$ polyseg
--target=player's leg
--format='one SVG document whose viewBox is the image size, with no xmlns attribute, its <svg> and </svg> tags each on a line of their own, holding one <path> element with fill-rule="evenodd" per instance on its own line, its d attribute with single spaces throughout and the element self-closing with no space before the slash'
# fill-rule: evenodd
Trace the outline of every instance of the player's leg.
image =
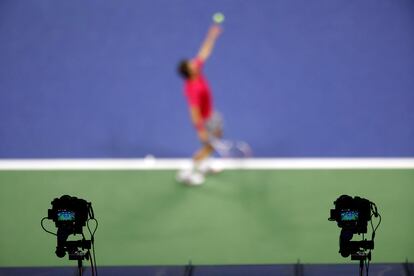
<svg viewBox="0 0 414 276">
<path fill-rule="evenodd" d="M 201 161 L 199 166 L 200 170 L 203 174 L 213 174 L 221 172 L 222 170 L 215 161 L 214 165 L 208 157 L 213 154 L 216 150 L 214 147 L 214 141 L 222 139 L 223 133 L 223 120 L 221 115 L 219 112 L 215 111 L 206 122 L 206 128 L 209 135 L 209 140 L 210 142 L 208 146 L 209 147 L 208 151 L 209 151 L 208 155 Z"/>
<path fill-rule="evenodd" d="M 206 144 L 194 154 L 193 159 L 193 161 L 196 166 L 200 164 L 201 162 L 207 158 L 212 154 L 214 150 L 210 143 Z"/>
<path fill-rule="evenodd" d="M 191 170 L 185 170 L 178 172 L 177 176 L 177 180 L 185 183 L 191 185 L 201 185 L 204 181 L 204 175 L 210 173 L 216 173 L 221 171 L 221 169 L 213 167 L 208 160 L 215 150 L 211 143 L 206 143 L 192 156 L 193 164 Z M 210 140 L 221 138 L 222 134 L 222 122 L 221 115 L 215 112 L 206 122 L 206 129 Z"/>
<path fill-rule="evenodd" d="M 205 173 L 202 168 L 204 162 L 211 154 L 214 150 L 210 144 L 206 144 L 196 152 L 193 157 L 193 161 L 192 168 L 186 170 L 182 170 L 178 172 L 176 178 L 178 181 L 188 185 L 195 186 L 200 185 L 204 183 L 205 179 L 204 175 Z"/>
</svg>

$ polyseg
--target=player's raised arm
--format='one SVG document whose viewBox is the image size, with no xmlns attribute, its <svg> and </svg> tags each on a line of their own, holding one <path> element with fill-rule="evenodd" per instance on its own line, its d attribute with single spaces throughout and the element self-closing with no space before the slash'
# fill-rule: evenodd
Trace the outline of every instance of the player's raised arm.
<svg viewBox="0 0 414 276">
<path fill-rule="evenodd" d="M 204 41 L 197 55 L 197 58 L 202 59 L 200 60 L 205 61 L 210 55 L 212 51 L 216 41 L 220 34 L 221 34 L 222 30 L 219 24 L 213 24 L 210 28 Z"/>
</svg>

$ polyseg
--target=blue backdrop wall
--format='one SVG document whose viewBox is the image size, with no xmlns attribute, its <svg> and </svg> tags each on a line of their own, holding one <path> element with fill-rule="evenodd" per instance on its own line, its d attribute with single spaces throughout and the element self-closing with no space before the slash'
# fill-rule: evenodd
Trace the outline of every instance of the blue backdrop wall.
<svg viewBox="0 0 414 276">
<path fill-rule="evenodd" d="M 142 157 L 149 153 L 159 157 L 188 157 L 199 145 L 190 122 L 180 80 L 175 68 L 179 59 L 195 55 L 215 12 L 222 11 L 226 16 L 224 31 L 205 69 L 214 92 L 216 106 L 225 116 L 227 137 L 249 141 L 258 157 L 305 157 L 414 156 L 414 2 L 410 0 L 313 0 L 224 0 L 195 1 L 187 0 L 115 1 L 55 0 L 25 1 L 1 0 L 0 8 L 0 158 Z"/>
</svg>

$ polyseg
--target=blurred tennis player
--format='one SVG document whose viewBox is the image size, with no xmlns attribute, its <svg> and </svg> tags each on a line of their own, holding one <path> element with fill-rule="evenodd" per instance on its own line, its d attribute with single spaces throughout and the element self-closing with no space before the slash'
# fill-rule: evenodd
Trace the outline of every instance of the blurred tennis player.
<svg viewBox="0 0 414 276">
<path fill-rule="evenodd" d="M 222 32 L 222 30 L 219 24 L 213 24 L 209 29 L 205 39 L 196 57 L 190 60 L 185 60 L 181 61 L 178 67 L 178 71 L 184 80 L 184 93 L 189 105 L 190 117 L 202 146 L 193 156 L 193 167 L 189 170 L 177 172 L 177 180 L 191 185 L 201 185 L 204 181 L 204 173 L 213 171 L 204 161 L 215 151 L 211 143 L 213 139 L 219 139 L 222 135 L 222 119 L 220 114 L 214 110 L 213 99 L 211 90 L 203 73 L 203 67 L 205 62 L 209 57 L 212 52 L 216 41 Z"/>
</svg>

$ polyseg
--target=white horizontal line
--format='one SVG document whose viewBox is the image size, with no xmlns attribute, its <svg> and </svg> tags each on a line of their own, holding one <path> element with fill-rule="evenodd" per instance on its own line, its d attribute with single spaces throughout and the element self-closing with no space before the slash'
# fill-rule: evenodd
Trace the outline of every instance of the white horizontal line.
<svg viewBox="0 0 414 276">
<path fill-rule="evenodd" d="M 414 169 L 414 158 L 252 158 L 248 159 L 212 159 L 215 165 L 219 166 L 224 169 L 261 169 L 265 170 L 282 169 Z M 187 168 L 191 166 L 191 159 L 166 159 L 145 158 L 143 159 L 4 159 L 0 160 L 0 170 L 173 170 Z"/>
</svg>

